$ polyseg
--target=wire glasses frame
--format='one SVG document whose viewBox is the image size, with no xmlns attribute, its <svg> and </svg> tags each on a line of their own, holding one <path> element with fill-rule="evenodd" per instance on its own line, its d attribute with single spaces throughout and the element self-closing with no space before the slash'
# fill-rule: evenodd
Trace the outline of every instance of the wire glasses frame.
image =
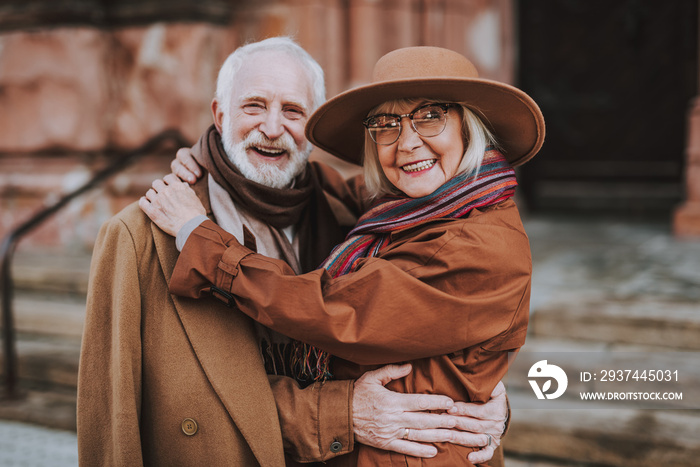
<svg viewBox="0 0 700 467">
<path fill-rule="evenodd" d="M 430 103 L 421 106 L 406 114 L 401 115 L 393 114 L 379 114 L 370 116 L 363 120 L 363 125 L 367 128 L 371 138 L 377 144 L 384 145 L 388 145 L 392 144 L 398 140 L 402 131 L 401 120 L 404 118 L 409 118 L 412 128 L 420 135 L 426 137 L 436 136 L 442 133 L 445 129 L 447 120 L 446 115 L 449 108 L 457 106 L 457 104 L 451 103 Z"/>
</svg>

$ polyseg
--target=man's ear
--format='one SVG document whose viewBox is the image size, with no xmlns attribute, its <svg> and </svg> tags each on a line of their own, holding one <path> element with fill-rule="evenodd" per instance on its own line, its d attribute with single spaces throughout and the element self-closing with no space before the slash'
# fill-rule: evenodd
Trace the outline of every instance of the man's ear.
<svg viewBox="0 0 700 467">
<path fill-rule="evenodd" d="M 223 111 L 221 107 L 216 98 L 214 98 L 211 103 L 211 107 L 214 123 L 216 127 L 220 134 L 222 134 L 223 119 L 224 115 Z"/>
</svg>

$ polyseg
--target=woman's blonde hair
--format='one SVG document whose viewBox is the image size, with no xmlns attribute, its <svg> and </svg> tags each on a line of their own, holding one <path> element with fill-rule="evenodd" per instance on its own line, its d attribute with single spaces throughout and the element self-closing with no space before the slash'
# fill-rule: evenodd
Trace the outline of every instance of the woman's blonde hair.
<svg viewBox="0 0 700 467">
<path fill-rule="evenodd" d="M 473 171 L 475 178 L 482 163 L 485 150 L 490 145 L 497 146 L 496 140 L 491 132 L 476 114 L 463 103 L 456 103 L 461 107 L 462 123 L 462 137 L 466 149 L 459 166 L 456 175 Z M 376 144 L 366 130 L 364 148 L 364 161 L 363 165 L 365 185 L 371 198 L 376 198 L 388 194 L 400 194 L 401 192 L 387 179 L 379 162 Z M 397 108 L 405 108 L 411 106 L 416 106 L 426 101 L 426 99 L 402 99 L 383 103 L 371 110 L 367 115 L 372 115 L 380 113 L 395 113 Z M 449 103 L 446 101 L 429 101 L 437 103 Z"/>
</svg>

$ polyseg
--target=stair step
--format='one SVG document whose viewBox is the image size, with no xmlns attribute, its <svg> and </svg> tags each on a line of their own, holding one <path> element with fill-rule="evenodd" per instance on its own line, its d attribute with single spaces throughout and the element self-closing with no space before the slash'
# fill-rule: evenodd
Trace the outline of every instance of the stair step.
<svg viewBox="0 0 700 467">
<path fill-rule="evenodd" d="M 652 347 L 683 350 L 700 350 L 700 304 L 695 302 L 625 301 L 571 301 L 560 304 L 551 304 L 536 309 L 531 317 L 529 328 L 532 335 L 538 337 L 563 338 L 620 344 L 634 344 Z"/>
<path fill-rule="evenodd" d="M 85 297 L 74 297 L 63 295 L 39 294 L 27 294 L 22 292 L 16 294 L 13 301 L 13 313 L 16 332 L 81 338 L 86 312 Z"/>
<path fill-rule="evenodd" d="M 551 462 L 560 461 L 569 465 L 591 466 L 596 465 L 648 467 L 663 465 L 684 466 L 696 466 L 700 455 L 700 415 L 698 411 L 625 409 L 592 410 L 588 408 L 574 409 L 518 409 L 520 395 L 515 391 L 510 391 L 509 396 L 512 407 L 512 417 L 508 434 L 504 444 L 508 455 L 514 457 L 522 456 L 529 460 L 542 459 Z"/>
<path fill-rule="evenodd" d="M 77 388 L 77 380 L 80 349 L 80 340 L 71 338 L 67 339 L 54 338 L 48 339 L 44 336 L 20 334 L 17 339 L 16 352 L 18 357 L 17 370 L 20 384 L 26 387 L 45 390 L 55 387 L 73 389 Z M 0 363 L 4 364 L 4 356 L 0 354 Z M 4 372 L 0 371 L 0 376 Z"/>
<path fill-rule="evenodd" d="M 27 423 L 56 429 L 76 431 L 76 418 L 77 396 L 75 390 L 69 391 L 61 391 L 54 389 L 50 391 L 31 390 L 22 392 L 19 397 L 14 399 L 0 398 L 0 419 Z"/>
<path fill-rule="evenodd" d="M 41 251 L 43 252 L 18 252 L 13 259 L 12 270 L 13 280 L 16 290 L 35 290 L 79 294 L 85 294 L 87 290 L 91 256 L 87 253 L 72 255 Z"/>
<path fill-rule="evenodd" d="M 0 353 L 0 419 L 17 421 L 66 430 L 76 431 L 76 411 L 77 385 L 81 339 L 73 337 L 54 337 L 21 333 L 17 335 L 16 350 L 18 359 L 17 370 L 16 397 L 9 399 L 5 392 L 4 355 Z"/>
<path fill-rule="evenodd" d="M 522 458 L 516 457 L 516 455 L 508 451 L 507 441 L 505 445 L 505 465 L 508 467 L 569 467 L 572 465 L 568 462 L 558 462 L 535 460 L 525 460 Z M 579 466 L 581 464 L 576 464 Z"/>
</svg>

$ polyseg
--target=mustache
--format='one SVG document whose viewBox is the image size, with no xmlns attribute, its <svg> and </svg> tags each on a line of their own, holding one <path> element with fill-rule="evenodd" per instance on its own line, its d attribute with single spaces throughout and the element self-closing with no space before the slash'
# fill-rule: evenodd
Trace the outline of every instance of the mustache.
<svg viewBox="0 0 700 467">
<path fill-rule="evenodd" d="M 242 143 L 246 149 L 255 146 L 271 149 L 277 149 L 285 151 L 289 153 L 293 152 L 296 148 L 296 145 L 292 137 L 287 133 L 285 133 L 279 137 L 274 139 L 269 138 L 257 129 L 252 129 L 246 136 Z"/>
</svg>

